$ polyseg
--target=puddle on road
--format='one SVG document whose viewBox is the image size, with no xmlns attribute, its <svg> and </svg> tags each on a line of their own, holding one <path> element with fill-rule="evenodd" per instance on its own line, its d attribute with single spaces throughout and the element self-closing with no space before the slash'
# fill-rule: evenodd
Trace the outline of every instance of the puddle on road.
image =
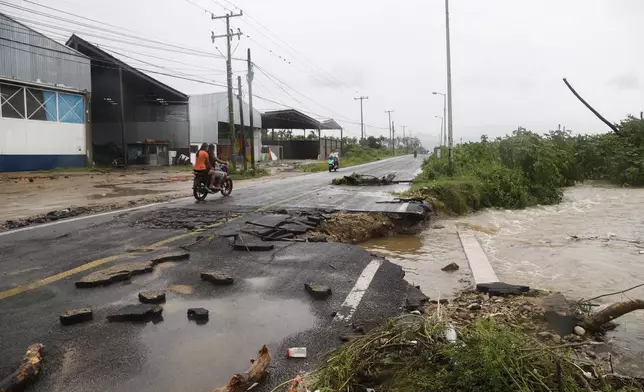
<svg viewBox="0 0 644 392">
<path fill-rule="evenodd" d="M 87 196 L 88 199 L 93 200 L 97 200 L 109 198 L 116 198 L 134 196 L 140 196 L 157 194 L 166 192 L 168 191 L 146 189 L 134 188 L 126 188 L 111 184 L 105 184 L 103 185 L 95 185 L 94 188 L 104 188 L 110 191 L 106 193 L 102 193 L 94 194 Z"/>
<path fill-rule="evenodd" d="M 396 236 L 373 239 L 359 244 L 363 249 L 384 257 L 390 261 L 401 266 L 405 272 L 405 280 L 415 286 L 420 286 L 422 292 L 431 298 L 446 297 L 452 297 L 455 292 L 463 289 L 470 277 L 469 266 L 460 246 L 457 236 L 451 230 L 443 229 L 438 230 L 430 229 L 418 235 L 412 236 Z M 443 266 L 455 261 L 460 267 L 460 271 L 448 273 L 440 270 Z"/>
<path fill-rule="evenodd" d="M 162 385 L 164 390 L 189 391 L 209 391 L 226 383 L 233 374 L 245 370 L 249 365 L 249 359 L 254 357 L 263 344 L 270 344 L 281 340 L 292 334 L 308 330 L 316 325 L 316 317 L 307 303 L 292 299 L 271 298 L 264 295 L 247 295 L 241 296 L 200 300 L 173 298 L 164 305 L 163 322 L 158 324 L 148 324 L 141 330 L 139 339 L 146 351 L 146 360 L 141 372 L 127 383 L 127 390 L 144 390 L 153 378 L 155 385 Z M 187 309 L 200 307 L 210 310 L 209 321 L 201 326 L 187 318 Z M 273 356 L 277 357 L 281 354 L 273 352 Z"/>
</svg>

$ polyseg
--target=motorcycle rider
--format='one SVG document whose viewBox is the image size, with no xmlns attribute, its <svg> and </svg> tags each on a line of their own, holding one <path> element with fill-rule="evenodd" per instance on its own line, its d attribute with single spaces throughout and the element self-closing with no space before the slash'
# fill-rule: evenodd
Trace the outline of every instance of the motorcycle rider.
<svg viewBox="0 0 644 392">
<path fill-rule="evenodd" d="M 209 159 L 210 155 L 208 151 L 208 143 L 202 143 L 199 150 L 196 154 L 195 162 L 193 168 L 194 172 L 203 175 L 208 175 L 210 178 L 209 182 L 208 187 L 211 191 L 218 191 L 221 189 L 214 186 L 215 178 L 215 172 L 213 169 L 210 158 Z"/>
<path fill-rule="evenodd" d="M 227 162 L 219 159 L 218 158 L 215 153 L 215 145 L 211 143 L 208 146 L 208 151 L 212 173 L 214 176 L 214 185 L 216 189 L 221 190 L 221 180 L 224 176 L 224 172 L 220 170 L 217 164 L 227 164 Z"/>
</svg>

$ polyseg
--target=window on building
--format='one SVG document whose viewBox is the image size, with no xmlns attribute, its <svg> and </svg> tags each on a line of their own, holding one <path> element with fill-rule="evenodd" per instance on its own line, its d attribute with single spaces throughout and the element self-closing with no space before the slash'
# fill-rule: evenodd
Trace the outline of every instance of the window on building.
<svg viewBox="0 0 644 392">
<path fill-rule="evenodd" d="M 3 118 L 25 118 L 25 111 L 24 88 L 5 84 L 0 84 L 0 112 Z"/>
<path fill-rule="evenodd" d="M 26 91 L 27 113 L 27 118 L 34 120 L 53 121 L 57 121 L 57 112 L 56 93 L 54 92 L 31 88 L 27 88 Z"/>
<path fill-rule="evenodd" d="M 62 93 L 58 93 L 58 121 L 68 123 L 84 123 L 85 114 L 84 101 L 83 96 Z"/>
</svg>

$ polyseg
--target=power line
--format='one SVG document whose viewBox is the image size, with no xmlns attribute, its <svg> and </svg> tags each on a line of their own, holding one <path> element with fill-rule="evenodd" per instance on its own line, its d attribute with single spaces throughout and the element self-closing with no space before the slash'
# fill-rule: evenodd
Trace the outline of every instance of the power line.
<svg viewBox="0 0 644 392">
<path fill-rule="evenodd" d="M 167 73 L 151 70 L 140 68 L 136 68 L 132 67 L 132 68 L 143 72 L 166 76 L 178 79 L 186 80 L 204 84 L 207 84 L 220 87 L 226 87 L 226 85 L 192 78 L 184 77 Z M 38 48 L 48 51 L 57 52 L 74 57 L 82 58 L 86 60 L 93 60 L 115 65 L 117 65 L 111 61 L 74 54 L 47 48 L 40 46 L 28 44 L 0 37 L 0 40 L 8 41 Z M 0 43 L 0 46 L 6 47 L 11 49 L 23 51 L 32 54 L 64 61 L 72 62 L 87 65 L 86 62 L 71 59 L 62 57 L 52 56 L 43 53 L 39 53 L 31 50 L 16 47 Z M 109 66 L 94 64 L 93 66 L 117 70 L 119 66 Z M 124 70 L 129 71 L 129 68 Z"/>
<path fill-rule="evenodd" d="M 47 6 L 31 0 L 22 0 L 25 2 L 66 15 L 71 16 L 92 22 L 104 25 L 121 30 L 129 31 L 135 34 L 135 36 L 99 27 L 80 23 L 77 21 L 66 19 L 25 7 L 13 5 L 4 1 L 0 1 L 1 4 L 27 12 L 59 20 L 75 25 L 79 25 L 93 29 L 101 30 L 115 35 L 119 35 L 164 46 L 172 47 L 176 49 L 189 50 L 203 54 L 212 55 L 212 54 L 181 44 L 173 44 L 166 42 L 150 39 L 142 38 L 143 34 L 139 32 L 115 25 L 58 9 L 54 7 Z"/>
</svg>

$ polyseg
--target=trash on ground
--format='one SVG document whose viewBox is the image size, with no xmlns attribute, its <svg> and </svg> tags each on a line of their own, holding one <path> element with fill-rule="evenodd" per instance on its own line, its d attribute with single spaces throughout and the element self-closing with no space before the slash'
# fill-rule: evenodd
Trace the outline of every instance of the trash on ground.
<svg viewBox="0 0 644 392">
<path fill-rule="evenodd" d="M 287 348 L 286 353 L 286 357 L 289 358 L 306 358 L 307 356 L 307 351 L 306 347 L 293 347 L 291 348 Z"/>
</svg>

